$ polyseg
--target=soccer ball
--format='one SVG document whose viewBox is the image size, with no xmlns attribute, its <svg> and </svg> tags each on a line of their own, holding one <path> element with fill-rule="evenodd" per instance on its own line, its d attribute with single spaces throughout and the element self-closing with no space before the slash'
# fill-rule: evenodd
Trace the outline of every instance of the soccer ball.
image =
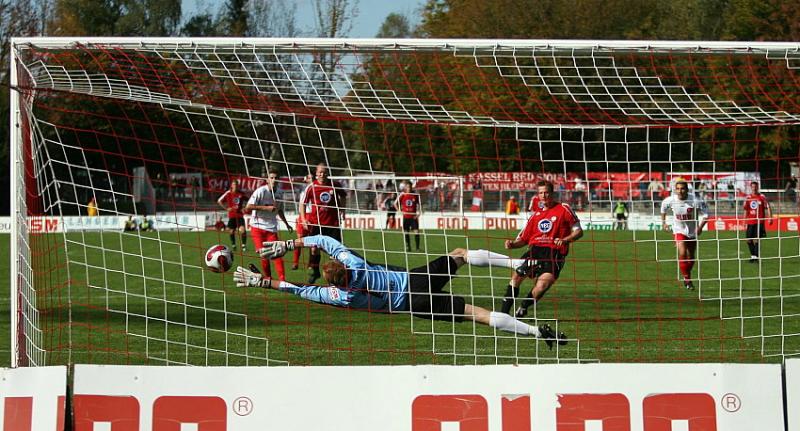
<svg viewBox="0 0 800 431">
<path fill-rule="evenodd" d="M 228 271 L 231 267 L 233 262 L 233 255 L 230 249 L 224 245 L 219 244 L 213 246 L 208 249 L 205 255 L 205 263 L 209 270 L 220 273 Z"/>
</svg>

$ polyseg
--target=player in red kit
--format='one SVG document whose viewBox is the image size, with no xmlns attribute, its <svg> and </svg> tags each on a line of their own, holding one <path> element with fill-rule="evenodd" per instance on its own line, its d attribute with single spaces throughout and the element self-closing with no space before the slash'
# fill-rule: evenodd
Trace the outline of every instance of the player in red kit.
<svg viewBox="0 0 800 431">
<path fill-rule="evenodd" d="M 345 202 L 345 191 L 336 187 L 329 177 L 328 167 L 324 163 L 317 165 L 315 173 L 315 180 L 307 188 L 300 206 L 300 215 L 305 222 L 306 231 L 305 236 L 324 235 L 342 242 L 340 223 L 340 219 Z M 310 271 L 308 284 L 313 284 L 321 275 L 319 267 L 321 256 L 319 249 L 312 248 L 309 261 Z"/>
<path fill-rule="evenodd" d="M 529 264 L 516 269 L 509 284 L 502 310 L 508 314 L 513 303 L 513 297 L 518 293 L 521 282 L 527 277 L 537 277 L 535 285 L 515 313 L 517 317 L 525 316 L 529 307 L 541 299 L 558 278 L 564 266 L 570 243 L 575 242 L 583 236 L 583 231 L 577 216 L 568 204 L 558 202 L 554 200 L 554 185 L 547 181 L 539 181 L 537 185 L 537 194 L 540 203 L 539 208 L 535 208 L 524 229 L 515 239 L 505 241 L 505 249 L 513 249 L 528 246 L 528 251 L 522 256 Z"/>
<path fill-rule="evenodd" d="M 746 232 L 747 244 L 751 254 L 750 261 L 752 263 L 757 262 L 759 258 L 759 239 L 766 236 L 765 223 L 766 219 L 771 225 L 773 221 L 771 219 L 772 215 L 770 206 L 765 196 L 759 192 L 759 184 L 753 180 L 750 185 L 751 192 L 746 198 L 743 205 L 745 221 L 747 228 Z"/>
<path fill-rule="evenodd" d="M 293 229 L 287 221 L 282 209 L 282 206 L 275 195 L 278 173 L 273 171 L 268 174 L 267 183 L 256 189 L 250 197 L 245 207 L 244 211 L 251 214 L 250 225 L 252 238 L 257 252 L 262 248 L 265 241 L 278 241 L 278 218 L 282 221 L 290 233 Z M 285 272 L 283 259 L 274 259 L 275 266 L 280 280 L 285 280 Z M 261 263 L 264 274 L 271 276 L 270 259 L 261 258 Z"/>
<path fill-rule="evenodd" d="M 240 243 L 243 251 L 246 251 L 246 242 L 247 234 L 243 209 L 248 198 L 239 190 L 238 184 L 238 180 L 232 180 L 230 184 L 230 188 L 219 198 L 217 202 L 223 209 L 227 210 L 228 216 L 228 221 L 227 228 L 230 235 L 231 244 L 234 251 L 236 250 L 236 233 L 238 232 L 240 236 Z"/>
<path fill-rule="evenodd" d="M 416 250 L 420 251 L 419 217 L 421 210 L 420 195 L 414 192 L 410 183 L 405 183 L 403 187 L 403 191 L 398 197 L 396 207 L 400 209 L 403 220 L 403 229 L 407 251 L 411 251 L 410 231 L 415 233 L 415 238 Z"/>
<path fill-rule="evenodd" d="M 298 239 L 304 237 L 306 234 L 306 226 L 302 211 L 299 211 L 299 215 L 297 219 L 295 228 Z M 303 205 L 302 203 L 305 199 L 305 194 L 308 186 L 312 183 L 313 179 L 312 175 L 308 173 L 304 178 L 305 185 L 303 190 L 300 195 L 298 202 L 298 206 Z M 293 251 L 293 261 L 292 270 L 297 270 L 299 266 L 299 262 L 302 249 L 298 248 Z"/>
</svg>

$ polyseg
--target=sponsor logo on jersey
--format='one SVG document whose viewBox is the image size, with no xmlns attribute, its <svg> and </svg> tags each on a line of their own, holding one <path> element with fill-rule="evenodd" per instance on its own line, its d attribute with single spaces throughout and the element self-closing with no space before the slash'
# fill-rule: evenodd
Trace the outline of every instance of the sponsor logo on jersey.
<svg viewBox="0 0 800 431">
<path fill-rule="evenodd" d="M 320 195 L 320 201 L 326 204 L 330 202 L 332 198 L 332 194 L 331 193 L 326 191 L 327 192 L 322 192 Z"/>
<path fill-rule="evenodd" d="M 348 259 L 349 259 L 350 255 L 349 253 L 345 251 L 338 254 L 336 258 L 339 261 L 343 263 Z"/>
<path fill-rule="evenodd" d="M 408 199 L 405 201 L 405 205 L 408 206 L 413 206 L 415 201 L 412 199 Z"/>
<path fill-rule="evenodd" d="M 750 208 L 754 210 L 758 208 L 759 206 L 759 202 L 754 200 L 750 202 Z"/>
<path fill-rule="evenodd" d="M 341 299 L 340 298 L 339 289 L 338 289 L 334 287 L 330 287 L 328 288 L 330 296 L 330 297 L 335 300 Z"/>
<path fill-rule="evenodd" d="M 543 219 L 538 222 L 538 227 L 539 231 L 543 233 L 547 233 L 551 231 L 553 227 L 553 223 L 551 220 Z"/>
</svg>

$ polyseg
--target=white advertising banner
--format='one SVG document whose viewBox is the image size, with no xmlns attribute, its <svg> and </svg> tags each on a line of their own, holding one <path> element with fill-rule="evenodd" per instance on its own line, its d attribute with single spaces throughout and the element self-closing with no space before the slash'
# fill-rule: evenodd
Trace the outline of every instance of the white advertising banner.
<svg viewBox="0 0 800 431">
<path fill-rule="evenodd" d="M 788 424 L 788 431 L 800 431 L 800 358 L 785 359 L 785 371 L 786 405 Z"/>
<path fill-rule="evenodd" d="M 295 367 L 225 368 L 90 366 L 75 366 L 73 405 L 76 430 L 93 430 L 114 423 L 130 424 L 124 430 L 284 430 L 339 430 L 362 431 L 385 430 L 496 430 L 569 431 L 600 430 L 665 431 L 670 430 L 743 431 L 784 429 L 781 366 L 777 364 L 587 364 L 581 365 L 496 366 Z"/>
<path fill-rule="evenodd" d="M 60 431 L 64 429 L 65 405 L 65 398 L 67 382 L 67 368 L 62 366 L 36 367 L 10 369 L 4 368 L 0 370 L 0 429 L 4 430 L 23 431 L 48 430 Z"/>
<path fill-rule="evenodd" d="M 48 216 L 42 217 L 34 217 L 29 220 L 29 229 L 31 233 L 53 233 L 83 231 L 122 231 L 128 216 L 66 216 L 62 217 Z M 155 229 L 159 231 L 192 230 L 206 230 L 206 216 L 202 214 L 178 214 L 176 215 L 163 215 L 149 216 L 150 220 L 155 222 Z M 132 218 L 140 224 L 141 218 L 136 216 Z"/>
</svg>

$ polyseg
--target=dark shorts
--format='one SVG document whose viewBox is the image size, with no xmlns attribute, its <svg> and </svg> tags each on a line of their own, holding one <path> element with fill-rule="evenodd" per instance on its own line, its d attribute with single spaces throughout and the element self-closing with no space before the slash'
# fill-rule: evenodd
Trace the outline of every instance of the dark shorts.
<svg viewBox="0 0 800 431">
<path fill-rule="evenodd" d="M 335 239 L 340 242 L 342 241 L 341 236 L 341 228 L 339 227 L 322 226 L 316 225 L 307 225 L 306 227 L 307 229 L 305 235 L 306 236 L 323 235 Z"/>
<path fill-rule="evenodd" d="M 764 223 L 758 223 L 754 224 L 748 224 L 746 230 L 746 239 L 755 239 L 762 238 L 766 237 L 766 231 Z"/>
<path fill-rule="evenodd" d="M 413 315 L 421 318 L 459 322 L 463 321 L 466 302 L 464 298 L 443 290 L 446 285 L 450 282 L 457 269 L 456 261 L 450 256 L 442 256 L 424 265 L 409 271 L 409 295 L 410 309 Z"/>
<path fill-rule="evenodd" d="M 522 259 L 535 260 L 536 264 L 531 265 L 532 272 L 530 276 L 535 277 L 545 273 L 552 273 L 557 280 L 565 264 L 565 256 L 556 250 L 548 247 L 539 247 L 533 246 L 520 257 Z"/>
<path fill-rule="evenodd" d="M 418 219 L 414 218 L 403 218 L 403 231 L 406 231 L 419 230 L 419 223 Z"/>
<path fill-rule="evenodd" d="M 227 228 L 235 230 L 242 226 L 242 227 L 246 226 L 244 217 L 233 217 L 228 219 Z"/>
<path fill-rule="evenodd" d="M 627 219 L 627 216 L 626 218 L 625 214 L 618 213 L 617 215 L 616 213 L 616 219 L 620 221 L 623 221 Z"/>
</svg>

